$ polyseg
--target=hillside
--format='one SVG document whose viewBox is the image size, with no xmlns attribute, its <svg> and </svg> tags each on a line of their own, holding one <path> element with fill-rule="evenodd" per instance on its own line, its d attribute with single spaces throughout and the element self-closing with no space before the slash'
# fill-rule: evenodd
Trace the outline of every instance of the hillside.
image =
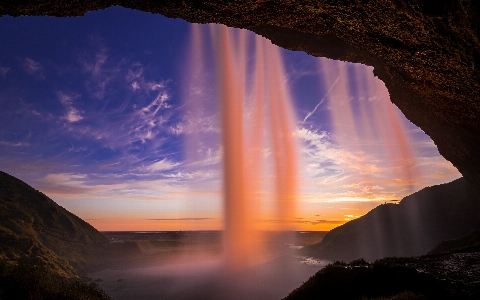
<svg viewBox="0 0 480 300">
<path fill-rule="evenodd" d="M 450 253 L 478 252 L 480 252 L 480 231 L 476 231 L 465 236 L 461 238 L 454 240 L 444 241 L 431 250 L 428 254 L 430 255 L 434 255 Z"/>
<path fill-rule="evenodd" d="M 449 183 L 425 188 L 405 198 L 398 204 L 385 204 L 377 207 L 365 215 L 336 228 L 329 232 L 321 242 L 304 249 L 311 255 L 328 259 L 349 261 L 360 258 L 372 260 L 388 256 L 416 256 L 425 254 L 443 241 L 457 239 L 480 229 L 480 219 L 478 215 L 480 208 L 480 189 L 471 186 L 465 179 L 461 178 Z"/>
<path fill-rule="evenodd" d="M 338 262 L 328 265 L 323 269 L 319 271 L 301 286 L 294 290 L 283 300 L 336 299 L 354 300 L 363 299 L 390 300 L 422 300 L 435 299 L 475 300 L 480 299 L 480 267 L 479 263 L 480 253 L 459 253 L 457 254 L 402 258 L 385 258 L 372 263 L 368 263 L 361 259 L 350 263 Z"/>
<path fill-rule="evenodd" d="M 101 249 L 101 245 L 110 241 L 106 237 L 86 222 L 68 211 L 40 192 L 18 179 L 0 171 L 0 242 L 0 261 L 11 264 L 21 263 L 32 263 L 54 274 L 64 277 L 72 277 L 76 273 L 72 267 L 79 269 L 85 266 L 90 257 L 95 258 Z"/>
</svg>

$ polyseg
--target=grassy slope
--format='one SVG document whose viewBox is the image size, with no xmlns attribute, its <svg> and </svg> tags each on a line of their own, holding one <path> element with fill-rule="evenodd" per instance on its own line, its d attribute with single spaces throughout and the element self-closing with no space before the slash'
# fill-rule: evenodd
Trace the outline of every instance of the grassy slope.
<svg viewBox="0 0 480 300">
<path fill-rule="evenodd" d="M 104 244 L 110 240 L 87 223 L 58 205 L 46 196 L 23 182 L 5 173 L 0 172 L 0 299 L 47 299 L 51 300 L 60 299 L 111 299 L 94 284 L 87 284 L 79 280 L 76 272 L 86 266 L 99 261 L 105 253 Z"/>
<path fill-rule="evenodd" d="M 95 258 L 101 250 L 101 244 L 109 242 L 107 238 L 90 225 L 58 205 L 54 201 L 25 183 L 5 173 L 0 172 L 0 241 L 0 260 L 9 263 L 15 263 L 20 261 L 33 263 L 61 276 L 66 277 L 73 277 L 75 272 L 71 265 L 81 269 L 89 258 Z"/>
</svg>

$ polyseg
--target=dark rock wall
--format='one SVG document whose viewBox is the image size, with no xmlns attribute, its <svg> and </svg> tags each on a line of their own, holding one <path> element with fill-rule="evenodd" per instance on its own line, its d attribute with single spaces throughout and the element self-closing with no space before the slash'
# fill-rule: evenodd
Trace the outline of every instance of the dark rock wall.
<svg viewBox="0 0 480 300">
<path fill-rule="evenodd" d="M 410 120 L 425 131 L 435 142 L 441 154 L 455 165 L 468 181 L 480 186 L 480 155 L 478 151 L 480 143 L 480 2 L 473 0 L 424 0 L 420 1 L 404 0 L 295 0 L 263 1 L 243 0 L 239 1 L 215 0 L 206 1 L 196 0 L 104 0 L 76 1 L 65 0 L 35 1 L 20 1 L 9 0 L 0 2 L 0 15 L 31 15 L 79 16 L 90 10 L 102 9 L 115 5 L 161 14 L 174 18 L 182 18 L 190 22 L 205 23 L 221 23 L 230 26 L 249 29 L 270 39 L 276 44 L 287 49 L 303 51 L 315 56 L 321 56 L 374 66 L 376 75 L 385 82 L 393 101 Z"/>
<path fill-rule="evenodd" d="M 480 230 L 480 219 L 477 214 L 480 209 L 480 191 L 467 182 L 463 177 L 449 183 L 425 188 L 405 198 L 398 204 L 386 204 L 378 206 L 367 214 L 332 230 L 325 236 L 321 243 L 310 246 L 307 250 L 311 255 L 327 259 L 350 261 L 354 259 L 362 258 L 373 260 L 388 256 L 416 256 L 426 254 L 443 241 L 452 240 Z"/>
</svg>

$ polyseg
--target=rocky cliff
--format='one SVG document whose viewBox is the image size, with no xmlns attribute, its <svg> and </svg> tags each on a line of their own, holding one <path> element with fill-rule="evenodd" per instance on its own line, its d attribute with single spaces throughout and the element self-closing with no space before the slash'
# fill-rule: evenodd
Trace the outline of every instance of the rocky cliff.
<svg viewBox="0 0 480 300">
<path fill-rule="evenodd" d="M 211 22 L 249 29 L 270 39 L 276 44 L 287 49 L 304 51 L 315 56 L 321 56 L 374 66 L 376 75 L 384 81 L 391 95 L 391 99 L 411 121 L 420 127 L 433 139 L 442 155 L 454 164 L 468 181 L 480 185 L 480 156 L 477 150 L 480 143 L 480 43 L 479 35 L 480 25 L 480 2 L 472 0 L 424 0 L 418 1 L 396 0 L 306 0 L 302 1 L 284 0 L 279 1 L 241 0 L 237 1 L 217 0 L 166 0 L 162 1 L 146 0 L 78 0 L 18 1 L 8 0 L 0 2 L 0 15 L 33 15 L 80 16 L 88 11 L 102 9 L 115 5 L 161 14 L 174 18 L 182 18 L 190 22 L 206 23 Z"/>
<path fill-rule="evenodd" d="M 416 256 L 426 254 L 441 242 L 456 239 L 476 231 L 480 230 L 480 219 L 477 214 L 480 209 L 480 190 L 474 185 L 469 184 L 465 179 L 461 178 L 450 183 L 424 188 L 424 189 L 404 198 L 399 204 L 384 204 L 377 207 L 365 215 L 355 220 L 349 222 L 330 231 L 319 244 L 313 245 L 308 249 L 309 253 L 322 258 L 349 261 L 360 258 L 373 260 L 388 256 Z"/>
</svg>

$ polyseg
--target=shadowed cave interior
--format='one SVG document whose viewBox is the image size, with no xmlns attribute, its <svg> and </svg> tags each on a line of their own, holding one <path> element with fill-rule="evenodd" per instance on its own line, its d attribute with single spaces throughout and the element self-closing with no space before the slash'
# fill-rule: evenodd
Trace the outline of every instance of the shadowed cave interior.
<svg viewBox="0 0 480 300">
<path fill-rule="evenodd" d="M 48 1 L 41 3 L 19 3 L 8 1 L 0 4 L 0 15 L 28 15 L 79 16 L 89 11 L 117 5 L 183 19 L 196 23 L 220 23 L 230 26 L 248 29 L 269 39 L 275 44 L 287 49 L 300 50 L 312 55 L 366 64 L 374 67 L 374 72 L 387 86 L 393 103 L 398 106 L 408 119 L 427 133 L 437 145 L 439 152 L 457 168 L 464 177 L 448 187 L 443 187 L 446 191 L 427 189 L 414 194 L 410 198 L 429 198 L 424 194 L 454 195 L 458 194 L 467 195 L 451 205 L 458 216 L 468 215 L 465 221 L 471 230 L 480 228 L 477 220 L 468 214 L 479 210 L 480 156 L 477 149 L 480 143 L 479 94 L 480 43 L 478 36 L 480 21 L 480 5 L 472 1 L 420 1 L 416 3 L 398 0 L 379 3 L 375 1 L 282 1 L 275 3 L 268 1 L 163 1 L 159 2 L 153 1 Z M 425 241 L 415 250 L 406 242 L 407 253 L 396 247 L 371 255 L 367 250 L 359 255 L 369 260 L 395 254 L 421 255 L 435 246 L 438 239 L 444 240 L 444 236 Z M 380 210 L 402 210 L 408 213 L 408 199 L 397 207 L 381 207 L 360 222 L 369 223 L 378 214 L 384 216 L 392 213 L 380 214 Z M 359 234 L 347 226 L 335 232 L 344 231 L 341 243 L 353 243 L 351 237 Z M 335 259 L 351 260 L 358 255 L 335 253 Z M 435 230 L 425 227 L 426 236 L 435 235 Z M 324 242 L 323 249 L 315 250 L 330 253 L 329 245 Z M 453 237 L 459 234 L 454 227 L 447 235 Z M 431 224 L 443 223 L 443 219 L 438 221 L 432 220 Z M 65 265 L 63 272 L 72 272 Z M 333 233 L 327 241 L 335 239 Z M 392 217 L 393 222 L 402 222 Z"/>
</svg>

